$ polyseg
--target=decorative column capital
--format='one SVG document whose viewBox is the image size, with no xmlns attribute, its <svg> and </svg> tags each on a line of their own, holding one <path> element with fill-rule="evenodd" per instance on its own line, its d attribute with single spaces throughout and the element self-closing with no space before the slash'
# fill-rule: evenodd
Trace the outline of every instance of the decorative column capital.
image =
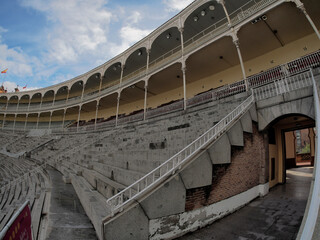
<svg viewBox="0 0 320 240">
<path fill-rule="evenodd" d="M 216 2 L 222 5 L 225 5 L 225 0 L 216 0 Z"/>
<path fill-rule="evenodd" d="M 181 34 L 183 34 L 184 31 L 184 27 L 181 27 L 178 29 Z"/>
</svg>

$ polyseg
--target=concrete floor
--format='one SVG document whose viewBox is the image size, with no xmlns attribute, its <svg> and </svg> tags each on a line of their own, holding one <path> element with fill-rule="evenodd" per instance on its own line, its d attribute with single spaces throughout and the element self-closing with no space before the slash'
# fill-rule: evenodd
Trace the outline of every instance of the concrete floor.
<svg viewBox="0 0 320 240">
<path fill-rule="evenodd" d="M 252 239 L 267 240 L 285 240 L 296 239 L 303 216 L 309 194 L 309 189 L 313 171 L 313 167 L 304 167 L 302 168 L 291 169 L 287 171 L 287 183 L 284 185 L 279 185 L 271 189 L 269 194 L 263 198 L 259 198 L 253 201 L 248 205 L 235 213 L 228 216 L 216 222 L 209 226 L 192 233 L 187 234 L 178 240 L 231 240 L 235 239 L 240 240 Z"/>
<path fill-rule="evenodd" d="M 73 187 L 72 184 L 65 184 L 62 179 L 62 175 L 56 170 L 52 169 L 48 169 L 52 182 L 51 200 L 49 213 L 48 218 L 48 222 L 47 235 L 46 239 L 53 240 L 59 240 L 63 239 L 74 240 L 96 240 L 97 238 L 95 231 L 81 204 Z"/>
</svg>

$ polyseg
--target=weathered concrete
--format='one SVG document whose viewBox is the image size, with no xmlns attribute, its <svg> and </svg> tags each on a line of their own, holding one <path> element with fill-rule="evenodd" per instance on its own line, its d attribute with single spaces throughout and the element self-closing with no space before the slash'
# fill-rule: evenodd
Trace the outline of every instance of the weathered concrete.
<svg viewBox="0 0 320 240">
<path fill-rule="evenodd" d="M 180 173 L 180 175 L 185 186 L 187 190 L 188 189 L 206 186 L 211 185 L 212 181 L 212 163 L 209 155 L 207 151 L 206 151 L 200 155 L 197 160 L 193 161 L 189 166 Z"/>
<path fill-rule="evenodd" d="M 212 146 L 208 149 L 209 154 L 212 162 L 212 164 L 226 164 L 231 163 L 231 147 L 229 139 L 227 134 L 222 135 L 219 140 Z"/>
<path fill-rule="evenodd" d="M 135 207 L 124 213 L 120 216 L 111 221 L 104 225 L 104 239 L 110 240 L 115 239 L 119 240 L 138 239 L 148 239 L 149 231 L 149 221 L 138 203 Z"/>
<path fill-rule="evenodd" d="M 252 120 L 249 112 L 247 112 L 240 120 L 242 128 L 244 132 L 251 133 L 253 132 L 252 127 Z"/>
<path fill-rule="evenodd" d="M 81 204 L 76 193 L 73 188 L 70 184 L 66 185 L 62 180 L 61 174 L 55 170 L 48 170 L 48 171 L 52 180 L 51 199 L 51 204 L 48 216 L 48 230 L 46 239 L 54 240 L 55 239 L 59 240 L 62 239 L 97 239 L 96 233 Z"/>
<path fill-rule="evenodd" d="M 314 119 L 314 106 L 312 92 L 312 87 L 307 87 L 302 89 L 274 97 L 262 100 L 256 103 L 257 107 L 258 120 L 259 124 L 259 130 L 261 131 L 265 129 L 270 123 L 279 117 L 291 114 L 301 114 Z"/>
<path fill-rule="evenodd" d="M 302 219 L 307 201 L 313 168 L 300 168 L 288 170 L 286 185 L 279 185 L 270 190 L 269 194 L 265 197 L 256 199 L 247 206 L 241 209 L 235 213 L 220 220 L 207 227 L 193 233 L 190 233 L 180 238 L 182 240 L 192 240 L 199 239 L 204 240 L 242 239 L 295 239 L 299 229 Z"/>
<path fill-rule="evenodd" d="M 155 192 L 140 203 L 142 207 L 147 215 L 149 219 L 153 219 L 162 217 L 183 212 L 185 210 L 186 190 L 184 186 L 182 181 L 179 176 L 175 176 L 171 181 L 166 183 Z"/>
<path fill-rule="evenodd" d="M 243 130 L 240 121 L 239 121 L 235 123 L 227 133 L 230 143 L 233 146 L 244 146 L 243 135 Z"/>
</svg>

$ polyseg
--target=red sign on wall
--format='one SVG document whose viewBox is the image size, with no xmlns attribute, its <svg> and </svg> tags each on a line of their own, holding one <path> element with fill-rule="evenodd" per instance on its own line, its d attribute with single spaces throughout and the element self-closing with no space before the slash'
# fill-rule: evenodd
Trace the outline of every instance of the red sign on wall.
<svg viewBox="0 0 320 240">
<path fill-rule="evenodd" d="M 12 224 L 9 228 L 3 240 L 32 240 L 31 223 L 31 215 L 30 210 L 28 204 L 26 204 L 26 205 L 21 212 L 16 218 Z"/>
</svg>

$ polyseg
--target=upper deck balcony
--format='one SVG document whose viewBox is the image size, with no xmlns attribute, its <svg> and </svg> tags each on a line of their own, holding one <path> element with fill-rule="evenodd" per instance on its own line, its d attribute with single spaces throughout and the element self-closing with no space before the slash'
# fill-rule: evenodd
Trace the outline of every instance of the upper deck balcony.
<svg viewBox="0 0 320 240">
<path fill-rule="evenodd" d="M 193 3 L 177 15 L 161 26 L 148 36 L 118 56 L 112 59 L 106 63 L 82 75 L 63 83 L 45 88 L 27 92 L 0 94 L 0 113 L 6 114 L 25 113 L 48 112 L 60 109 L 64 109 L 88 103 L 122 90 L 140 81 L 147 81 L 155 74 L 178 62 L 184 65 L 187 58 L 191 55 L 215 41 L 226 36 L 233 36 L 233 29 L 239 30 L 241 27 L 265 12 L 281 4 L 286 1 L 271 0 L 227 1 L 223 6 L 220 1 L 199 0 Z"/>
</svg>

